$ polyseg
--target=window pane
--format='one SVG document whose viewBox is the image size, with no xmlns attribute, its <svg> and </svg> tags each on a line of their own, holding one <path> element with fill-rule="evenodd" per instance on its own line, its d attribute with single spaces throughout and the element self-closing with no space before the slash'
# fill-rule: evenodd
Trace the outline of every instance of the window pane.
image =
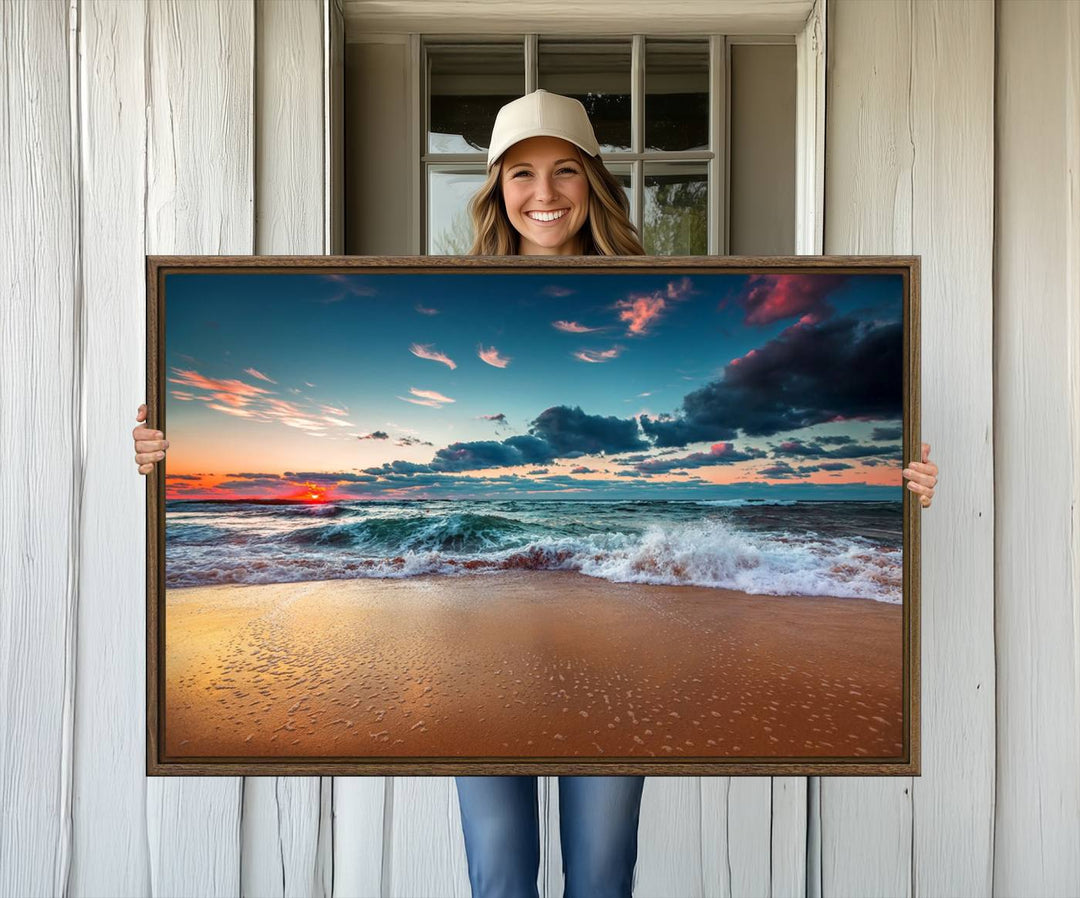
<svg viewBox="0 0 1080 898">
<path fill-rule="evenodd" d="M 644 246 L 647 253 L 653 255 L 707 255 L 708 237 L 707 171 L 705 163 L 646 163 L 644 171 Z"/>
<path fill-rule="evenodd" d="M 605 166 L 612 173 L 622 186 L 629 202 L 631 212 L 629 217 L 633 218 L 634 200 L 632 181 L 632 169 L 630 164 L 614 164 L 605 162 Z"/>
<path fill-rule="evenodd" d="M 582 102 L 589 116 L 602 152 L 627 151 L 631 148 L 631 45 L 630 41 L 586 43 L 549 40 L 538 42 L 538 86 L 544 90 L 573 97 Z"/>
<path fill-rule="evenodd" d="M 428 47 L 429 127 L 427 145 L 429 153 L 461 153 L 486 151 L 494 121 L 499 108 L 507 102 L 523 95 L 525 91 L 523 43 L 507 44 L 482 44 Z"/>
<path fill-rule="evenodd" d="M 468 201 L 484 182 L 486 177 L 485 168 L 481 166 L 430 166 L 428 172 L 428 253 L 435 255 L 463 255 L 468 253 L 473 241 L 473 230 L 467 208 Z"/>
<path fill-rule="evenodd" d="M 707 41 L 682 42 L 664 41 L 646 41 L 645 61 L 645 150 L 651 151 L 709 150 L 709 54 Z"/>
</svg>

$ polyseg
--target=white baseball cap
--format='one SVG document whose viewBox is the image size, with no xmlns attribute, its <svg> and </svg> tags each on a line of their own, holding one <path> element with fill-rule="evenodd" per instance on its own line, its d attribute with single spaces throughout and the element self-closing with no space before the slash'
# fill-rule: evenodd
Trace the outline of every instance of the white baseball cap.
<svg viewBox="0 0 1080 898">
<path fill-rule="evenodd" d="M 600 148 L 584 106 L 576 99 L 539 89 L 506 104 L 499 110 L 493 127 L 487 159 L 488 170 L 508 148 L 524 139 L 535 136 L 553 136 L 569 141 L 591 156 L 597 156 Z"/>
</svg>

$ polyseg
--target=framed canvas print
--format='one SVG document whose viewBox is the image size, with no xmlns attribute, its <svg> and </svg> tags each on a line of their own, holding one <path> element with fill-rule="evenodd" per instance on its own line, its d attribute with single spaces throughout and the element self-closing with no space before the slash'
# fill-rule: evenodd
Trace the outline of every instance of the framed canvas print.
<svg viewBox="0 0 1080 898">
<path fill-rule="evenodd" d="M 905 461 L 919 458 L 919 259 L 915 257 L 149 257 L 148 262 L 148 425 L 164 431 L 171 448 L 148 481 L 147 632 L 148 772 L 152 774 L 622 774 L 919 774 L 919 505 L 900 476 Z"/>
</svg>

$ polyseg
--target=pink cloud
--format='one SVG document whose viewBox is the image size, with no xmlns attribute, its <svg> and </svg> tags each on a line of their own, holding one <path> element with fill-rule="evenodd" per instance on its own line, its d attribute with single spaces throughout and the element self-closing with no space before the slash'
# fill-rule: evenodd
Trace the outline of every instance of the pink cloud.
<svg viewBox="0 0 1080 898">
<path fill-rule="evenodd" d="M 208 403 L 206 407 L 235 416 L 248 418 L 253 417 L 252 412 L 238 408 L 212 403 Z"/>
<path fill-rule="evenodd" d="M 276 384 L 277 382 L 266 375 L 253 368 L 248 368 L 243 371 L 252 376 L 267 382 Z"/>
<path fill-rule="evenodd" d="M 676 282 L 669 282 L 663 290 L 656 290 L 647 294 L 631 294 L 628 299 L 616 301 L 615 307 L 619 312 L 619 320 L 626 323 L 628 327 L 628 335 L 639 336 L 646 334 L 663 315 L 671 303 L 684 299 L 692 290 L 692 283 L 687 276 Z"/>
<path fill-rule="evenodd" d="M 445 404 L 455 402 L 455 400 L 442 394 L 432 390 L 423 390 L 415 388 L 410 388 L 410 392 L 414 398 L 399 396 L 397 397 L 404 401 L 419 405 L 436 408 L 442 408 Z"/>
<path fill-rule="evenodd" d="M 481 345 L 478 350 L 478 355 L 486 364 L 499 368 L 506 368 L 511 360 L 509 357 L 501 356 L 495 347 L 491 347 L 486 349 Z"/>
<path fill-rule="evenodd" d="M 603 351 L 583 350 L 573 353 L 574 357 L 582 361 L 592 363 L 601 363 L 606 362 L 618 357 L 623 349 L 619 346 L 615 346 L 608 350 Z"/>
<path fill-rule="evenodd" d="M 826 300 L 827 295 L 846 280 L 846 275 L 812 274 L 783 274 L 779 275 L 756 275 L 749 278 L 742 293 L 736 300 L 745 308 L 745 324 L 765 325 L 784 318 L 800 317 L 799 324 L 813 324 L 832 314 L 832 310 Z"/>
<path fill-rule="evenodd" d="M 744 356 L 732 359 L 730 364 L 734 366 L 739 364 L 745 359 L 751 358 L 757 354 L 757 349 L 750 349 Z"/>
<path fill-rule="evenodd" d="M 260 395 L 269 395 L 270 391 L 233 379 L 218 379 L 206 377 L 190 370 L 171 368 L 178 377 L 169 377 L 170 382 L 196 387 L 212 392 L 216 395 L 226 395 L 238 398 L 242 400 L 250 400 Z"/>
<path fill-rule="evenodd" d="M 442 363 L 446 365 L 452 370 L 457 367 L 456 363 L 443 353 L 433 350 L 431 344 L 423 345 L 414 343 L 410 347 L 410 351 L 418 357 Z"/>
<path fill-rule="evenodd" d="M 205 402 L 207 408 L 238 417 L 278 423 L 318 435 L 325 435 L 328 425 L 351 427 L 350 423 L 334 415 L 346 415 L 347 411 L 326 405 L 320 405 L 317 412 L 309 410 L 275 396 L 271 391 L 237 380 L 210 378 L 191 370 L 172 368 L 175 377 L 169 377 L 170 382 L 196 387 L 207 393 L 203 395 L 174 391 L 178 398 L 195 399 Z"/>
<path fill-rule="evenodd" d="M 415 307 L 416 311 L 422 314 L 429 316 L 433 316 L 439 314 L 439 310 L 434 308 L 430 308 L 426 307 L 419 303 L 417 303 Z"/>
<path fill-rule="evenodd" d="M 594 332 L 601 328 L 591 328 L 574 321 L 562 320 L 552 322 L 553 327 L 563 332 L 576 334 Z"/>
</svg>

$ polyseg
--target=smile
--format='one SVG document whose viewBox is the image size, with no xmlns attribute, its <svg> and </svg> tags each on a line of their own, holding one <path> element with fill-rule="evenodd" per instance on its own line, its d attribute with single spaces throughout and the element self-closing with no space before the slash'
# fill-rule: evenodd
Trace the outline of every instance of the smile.
<svg viewBox="0 0 1080 898">
<path fill-rule="evenodd" d="M 548 222 L 557 220 L 565 215 L 570 210 L 566 209 L 547 212 L 537 211 L 531 211 L 524 213 L 532 220 L 544 222 Z"/>
</svg>

